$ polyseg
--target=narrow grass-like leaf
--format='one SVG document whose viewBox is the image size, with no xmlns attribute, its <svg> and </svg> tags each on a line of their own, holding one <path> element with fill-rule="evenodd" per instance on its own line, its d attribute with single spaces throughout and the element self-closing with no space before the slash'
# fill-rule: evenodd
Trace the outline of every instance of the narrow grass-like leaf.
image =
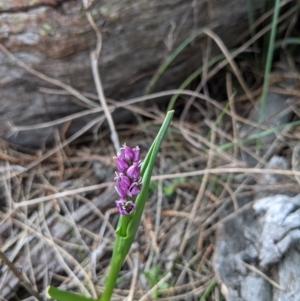
<svg viewBox="0 0 300 301">
<path fill-rule="evenodd" d="M 50 297 L 52 300 L 63 301 L 98 301 L 95 299 L 86 297 L 76 294 L 58 289 L 54 287 L 50 286 L 47 289 L 46 295 Z"/>
<path fill-rule="evenodd" d="M 200 297 L 200 301 L 206 301 L 209 296 L 216 285 L 217 283 L 216 278 L 213 278 L 210 283 L 205 290 L 201 298 Z"/>
<path fill-rule="evenodd" d="M 254 22 L 254 13 L 253 0 L 247 0 L 247 4 L 248 20 L 250 31 L 251 36 L 252 38 L 255 34 L 255 32 L 253 28 Z M 258 65 L 258 53 L 256 52 L 254 52 L 255 60 L 255 64 Z M 257 41 L 255 41 L 254 44 L 254 48 L 258 48 L 257 45 Z"/>
<path fill-rule="evenodd" d="M 292 37 L 288 37 L 290 38 L 286 38 L 282 40 L 277 41 L 274 46 L 275 50 L 276 49 L 283 46 L 290 45 L 299 45 L 300 43 L 300 38 Z"/>
<path fill-rule="evenodd" d="M 264 76 L 263 88 L 261 98 L 259 113 L 259 123 L 262 123 L 264 116 L 265 106 L 266 102 L 266 98 L 269 86 L 269 81 L 272 64 L 274 51 L 275 41 L 277 30 L 277 26 L 280 8 L 280 4 L 281 0 L 275 0 L 275 5 L 272 23 L 272 25 L 269 42 L 268 49 L 267 57 Z"/>
<path fill-rule="evenodd" d="M 221 122 L 229 107 L 230 103 L 228 101 L 227 103 L 224 107 L 221 112 L 218 116 L 216 120 L 212 123 L 212 125 L 214 128 L 215 129 L 220 122 Z M 210 129 L 207 135 L 206 134 L 206 139 L 209 140 L 213 129 Z"/>
<path fill-rule="evenodd" d="M 300 125 L 300 121 L 298 120 L 289 123 L 273 127 L 271 129 L 256 133 L 251 135 L 246 138 L 237 140 L 236 142 L 232 142 L 221 145 L 216 148 L 218 150 L 225 150 L 230 148 L 234 146 L 234 145 L 238 145 L 252 140 L 259 139 L 263 137 L 274 133 L 275 131 L 280 130 L 288 126 L 292 127 L 295 126 Z"/>
<path fill-rule="evenodd" d="M 224 58 L 224 55 L 222 54 L 220 55 L 219 55 L 210 60 L 206 65 L 202 66 L 196 70 L 180 85 L 179 89 L 184 89 L 195 79 L 207 68 L 211 66 L 219 61 Z M 168 105 L 167 111 L 168 110 L 172 110 L 175 104 L 175 103 L 179 96 L 179 94 L 175 94 L 171 99 Z"/>
<path fill-rule="evenodd" d="M 203 33 L 204 29 L 206 29 L 206 27 L 200 29 L 194 33 L 181 43 L 167 59 L 160 67 L 150 81 L 146 89 L 146 94 L 149 94 L 160 77 L 165 71 L 172 62 L 188 45 L 198 36 Z"/>
</svg>

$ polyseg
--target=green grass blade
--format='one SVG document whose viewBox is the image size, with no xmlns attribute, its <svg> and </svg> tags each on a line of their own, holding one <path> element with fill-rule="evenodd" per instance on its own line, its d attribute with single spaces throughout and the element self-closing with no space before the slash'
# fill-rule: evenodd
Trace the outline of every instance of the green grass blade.
<svg viewBox="0 0 300 301">
<path fill-rule="evenodd" d="M 249 26 L 250 30 L 250 34 L 252 38 L 255 34 L 255 30 L 253 29 L 254 21 L 254 13 L 253 0 L 247 0 L 247 3 L 248 19 Z M 255 50 L 254 54 L 255 60 L 255 64 L 258 65 L 258 54 Z M 255 49 L 258 48 L 257 45 L 257 41 L 254 42 L 254 47 Z"/>
<path fill-rule="evenodd" d="M 274 47 L 275 49 L 288 45 L 299 45 L 300 43 L 300 38 L 292 37 L 288 37 L 290 38 L 286 38 L 282 40 L 280 40 L 276 42 Z"/>
<path fill-rule="evenodd" d="M 227 143 L 217 147 L 216 150 L 225 150 L 230 148 L 234 146 L 235 145 L 239 145 L 245 142 L 247 142 L 258 139 L 263 137 L 274 133 L 275 131 L 283 129 L 287 126 L 293 127 L 294 126 L 300 125 L 300 120 L 296 120 L 298 121 L 289 122 L 291 123 L 281 125 L 271 128 L 271 129 L 256 133 L 247 137 L 247 138 L 236 140 L 238 141 L 234 142 Z"/>
<path fill-rule="evenodd" d="M 224 58 L 224 55 L 222 54 L 220 55 L 219 55 L 210 60 L 206 65 L 202 66 L 196 70 L 180 85 L 179 89 L 184 89 L 195 79 L 207 68 L 211 66 L 219 61 Z M 167 111 L 172 110 L 175 104 L 175 103 L 179 96 L 179 94 L 175 94 L 171 99 L 168 105 Z"/>
<path fill-rule="evenodd" d="M 203 33 L 204 29 L 206 29 L 206 27 L 200 29 L 190 36 L 179 45 L 174 51 L 161 66 L 152 78 L 149 83 L 146 89 L 146 94 L 149 94 L 160 77 L 165 71 L 172 62 L 188 45 L 198 36 Z"/>
<path fill-rule="evenodd" d="M 269 81 L 272 64 L 275 45 L 275 41 L 277 30 L 277 26 L 280 8 L 280 4 L 281 0 L 275 0 L 275 7 L 273 16 L 272 25 L 270 36 L 266 63 L 264 76 L 263 89 L 261 97 L 261 100 L 259 112 L 259 121 L 260 125 L 263 122 L 265 109 L 266 102 L 266 98 L 268 91 Z"/>
<path fill-rule="evenodd" d="M 254 23 L 254 15 L 253 0 L 247 0 L 247 4 L 248 20 L 249 26 L 251 29 Z M 251 36 L 253 36 L 253 28 L 251 31 Z"/>
<path fill-rule="evenodd" d="M 217 283 L 216 278 L 213 278 L 210 283 L 205 290 L 201 298 L 200 297 L 200 301 L 206 301 L 209 296 L 216 285 Z"/>
<path fill-rule="evenodd" d="M 155 162 L 158 152 L 165 135 L 173 117 L 175 111 L 169 111 L 166 116 L 166 117 L 154 142 L 150 149 L 151 157 L 146 156 L 147 161 L 146 164 L 143 164 L 142 171 L 142 178 L 143 184 L 141 192 L 138 196 L 136 200 L 136 210 L 134 211 L 132 220 L 128 227 L 128 232 L 131 231 L 136 233 L 138 227 L 141 219 L 145 204 L 147 200 L 149 187 L 150 185 L 151 177 Z"/>
<path fill-rule="evenodd" d="M 98 301 L 94 299 L 86 297 L 76 294 L 61 290 L 51 286 L 50 285 L 47 289 L 47 293 L 46 291 L 47 296 L 53 300 L 62 301 Z"/>
<path fill-rule="evenodd" d="M 218 116 L 216 120 L 212 123 L 213 129 L 210 129 L 207 135 L 206 134 L 206 139 L 209 140 L 210 138 L 210 136 L 213 130 L 217 128 L 218 125 L 222 120 L 228 109 L 230 105 L 229 100 L 226 105 L 224 107 L 221 112 Z"/>
</svg>

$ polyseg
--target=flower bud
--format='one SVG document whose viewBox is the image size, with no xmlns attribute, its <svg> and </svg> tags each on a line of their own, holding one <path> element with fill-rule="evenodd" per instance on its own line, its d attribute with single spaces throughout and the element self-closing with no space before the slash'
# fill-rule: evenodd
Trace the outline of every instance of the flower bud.
<svg viewBox="0 0 300 301">
<path fill-rule="evenodd" d="M 135 154 L 132 148 L 128 147 L 125 143 L 121 149 L 121 156 L 124 160 L 128 162 L 132 162 L 134 158 Z"/>
<path fill-rule="evenodd" d="M 115 188 L 121 198 L 125 198 L 127 195 L 129 187 L 131 184 L 131 182 L 128 177 L 127 177 L 121 173 L 116 173 L 117 176 L 115 178 L 116 184 Z"/>
<path fill-rule="evenodd" d="M 124 199 L 119 199 L 121 200 L 116 200 L 115 202 L 118 212 L 123 215 L 129 215 L 135 208 L 135 203 L 132 201 L 128 201 Z"/>
<path fill-rule="evenodd" d="M 134 153 L 133 162 L 139 162 L 140 158 L 140 150 L 138 146 L 134 147 L 136 148 L 132 148 L 132 150 Z"/>
<path fill-rule="evenodd" d="M 120 187 L 114 186 L 116 191 L 117 191 L 118 195 L 122 198 L 126 198 L 126 197 L 128 193 L 128 189 L 127 191 L 119 188 Z"/>
<path fill-rule="evenodd" d="M 135 182 L 131 184 L 128 190 L 127 195 L 131 197 L 135 197 L 136 196 L 140 193 L 141 189 L 141 183 L 139 182 Z"/>
<path fill-rule="evenodd" d="M 127 162 L 120 156 L 117 156 L 116 159 L 116 163 L 118 171 L 121 172 L 125 173 L 129 166 Z"/>
<path fill-rule="evenodd" d="M 133 181 L 137 181 L 140 177 L 140 169 L 139 162 L 136 162 L 134 163 L 128 168 L 126 172 L 127 176 L 133 180 Z"/>
</svg>

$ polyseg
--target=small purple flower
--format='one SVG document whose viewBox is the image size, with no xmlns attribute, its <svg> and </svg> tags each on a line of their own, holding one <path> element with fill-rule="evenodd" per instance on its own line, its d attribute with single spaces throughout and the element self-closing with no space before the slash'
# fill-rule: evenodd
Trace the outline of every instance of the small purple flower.
<svg viewBox="0 0 300 301">
<path fill-rule="evenodd" d="M 116 158 L 116 162 L 117 168 L 119 172 L 126 172 L 126 170 L 127 170 L 129 166 L 127 162 L 120 156 L 117 156 Z"/>
<path fill-rule="evenodd" d="M 116 184 L 115 188 L 121 198 L 125 198 L 128 192 L 128 190 L 131 184 L 131 182 L 128 177 L 121 173 L 117 173 L 116 171 L 116 175 L 115 179 L 117 186 Z"/>
<path fill-rule="evenodd" d="M 137 181 L 140 177 L 140 162 L 136 162 L 134 163 L 128 168 L 126 172 L 127 176 L 133 180 L 133 181 Z"/>
<path fill-rule="evenodd" d="M 127 196 L 133 197 L 137 196 L 140 193 L 141 189 L 141 183 L 139 182 L 133 182 L 130 186 L 127 193 L 129 195 Z"/>
<path fill-rule="evenodd" d="M 116 172 L 115 175 L 116 173 L 116 177 L 113 179 L 115 180 L 117 184 L 124 185 L 128 187 L 130 186 L 130 182 L 131 183 L 129 178 L 122 173 L 120 173 Z"/>
<path fill-rule="evenodd" d="M 132 201 L 128 201 L 124 199 L 119 199 L 121 200 L 116 200 L 115 202 L 117 209 L 118 210 L 120 214 L 125 215 L 129 215 L 135 208 L 135 203 Z"/>
<path fill-rule="evenodd" d="M 124 144 L 121 149 L 121 157 L 128 162 L 132 162 L 134 158 L 135 154 L 132 148 L 129 147 Z"/>
<path fill-rule="evenodd" d="M 134 147 L 136 148 L 132 148 L 132 150 L 134 153 L 133 162 L 139 162 L 140 158 L 140 150 L 138 146 Z"/>
</svg>

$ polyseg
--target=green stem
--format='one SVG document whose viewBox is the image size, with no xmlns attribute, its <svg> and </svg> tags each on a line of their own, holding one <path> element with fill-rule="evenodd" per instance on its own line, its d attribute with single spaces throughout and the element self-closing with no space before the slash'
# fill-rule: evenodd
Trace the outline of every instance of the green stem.
<svg viewBox="0 0 300 301">
<path fill-rule="evenodd" d="M 114 258 L 114 260 L 111 260 L 110 265 L 109 272 L 107 280 L 105 284 L 105 288 L 103 293 L 99 301 L 110 301 L 114 288 L 115 287 L 119 272 L 120 271 L 123 264 L 123 260 L 120 259 L 122 258 L 115 258 L 118 257 L 118 254 L 116 254 L 116 248 L 114 248 L 112 258 Z"/>
</svg>

